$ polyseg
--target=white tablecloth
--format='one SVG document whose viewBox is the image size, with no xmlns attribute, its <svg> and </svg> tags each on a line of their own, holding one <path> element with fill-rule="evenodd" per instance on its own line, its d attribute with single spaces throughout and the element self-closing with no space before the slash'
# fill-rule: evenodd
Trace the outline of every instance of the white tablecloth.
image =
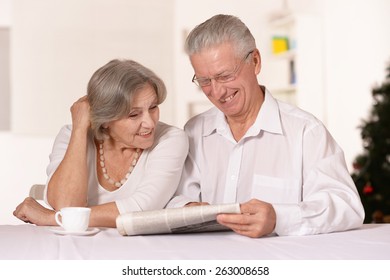
<svg viewBox="0 0 390 280">
<path fill-rule="evenodd" d="M 103 229 L 95 235 L 89 236 L 56 235 L 47 228 L 27 224 L 25 225 L 0 225 L 0 260 L 58 259 L 123 260 L 127 259 L 146 260 L 156 259 L 163 260 L 256 260 L 352 260 L 390 260 L 390 224 L 367 224 L 360 229 L 343 232 L 309 236 L 291 236 L 285 237 L 273 236 L 254 239 L 238 235 L 232 232 L 223 232 L 188 234 L 155 235 L 145 236 L 121 236 L 116 229 Z"/>
</svg>

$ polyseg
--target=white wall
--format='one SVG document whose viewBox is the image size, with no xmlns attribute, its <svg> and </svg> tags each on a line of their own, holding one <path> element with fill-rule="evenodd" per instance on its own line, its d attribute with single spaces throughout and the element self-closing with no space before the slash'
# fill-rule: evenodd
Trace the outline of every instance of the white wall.
<svg viewBox="0 0 390 280">
<path fill-rule="evenodd" d="M 3 26 L 0 25 L 0 130 L 10 130 L 10 75 L 9 71 L 10 63 L 10 34 L 9 27 Z"/>
<path fill-rule="evenodd" d="M 0 0 L 0 27 L 4 26 L 8 27 L 11 25 L 12 17 L 12 11 L 11 13 L 12 7 L 12 0 Z"/>
<path fill-rule="evenodd" d="M 11 128 L 15 132 L 49 136 L 55 135 L 62 124 L 70 122 L 69 109 L 73 102 L 86 93 L 86 85 L 93 72 L 113 58 L 129 58 L 139 61 L 156 72 L 165 82 L 169 91 L 172 92 L 173 74 L 172 62 L 173 44 L 173 0 L 124 1 L 120 0 L 107 1 L 83 0 L 52 1 L 48 0 L 13 0 L 12 49 L 12 109 Z M 173 114 L 164 114 L 164 111 L 173 112 L 173 97 L 171 93 L 163 105 L 162 121 L 173 122 Z"/>
<path fill-rule="evenodd" d="M 9 71 L 10 61 L 9 52 L 10 44 L 9 40 L 10 34 L 9 30 L 11 23 L 11 0 L 0 0 L 0 130 L 6 130 L 10 129 L 10 90 Z"/>
<path fill-rule="evenodd" d="M 17 224 L 24 223 L 15 218 L 12 214 L 18 204 L 24 200 L 29 195 L 29 189 L 34 183 L 46 183 L 46 167 L 49 162 L 49 154 L 51 150 L 53 139 L 49 137 L 44 137 L 30 136 L 5 132 L 0 132 L 0 192 L 0 224 Z"/>
<path fill-rule="evenodd" d="M 345 0 L 341 1 L 323 1 L 323 8 L 325 27 L 324 26 L 325 64 L 326 81 L 325 87 L 327 102 L 327 120 L 328 126 L 333 135 L 345 151 L 347 163 L 351 166 L 353 160 L 358 153 L 362 152 L 362 143 L 358 127 L 361 123 L 361 119 L 366 118 L 373 103 L 371 92 L 372 86 L 385 80 L 385 67 L 390 64 L 390 1 L 386 0 L 359 1 L 353 0 Z"/>
</svg>

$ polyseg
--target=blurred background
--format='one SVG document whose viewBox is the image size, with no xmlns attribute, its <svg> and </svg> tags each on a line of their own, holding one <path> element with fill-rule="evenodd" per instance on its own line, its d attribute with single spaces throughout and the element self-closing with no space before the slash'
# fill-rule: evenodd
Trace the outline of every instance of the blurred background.
<svg viewBox="0 0 390 280">
<path fill-rule="evenodd" d="M 243 0 L 239 1 L 231 0 L 110 0 L 66 0 L 0 0 L 0 224 L 16 224 L 20 222 L 11 215 L 15 206 L 25 198 L 32 183 L 46 183 L 46 167 L 53 140 L 62 125 L 70 122 L 70 107 L 74 101 L 85 94 L 88 81 L 95 70 L 113 58 L 126 58 L 136 60 L 155 71 L 166 83 L 169 97 L 161 107 L 161 120 L 180 127 L 192 116 L 209 108 L 209 103 L 199 89 L 191 83 L 193 71 L 183 48 L 185 37 L 192 28 L 215 14 L 223 13 L 236 15 L 251 29 L 262 56 L 262 71 L 258 77 L 259 83 L 266 85 L 276 97 L 295 104 L 317 116 L 327 127 L 338 143 L 344 149 L 348 168 L 352 168 L 353 159 L 363 150 L 359 127 L 372 105 L 371 89 L 385 79 L 385 70 L 390 60 L 390 0 Z M 276 45 L 281 38 L 284 45 Z"/>
</svg>

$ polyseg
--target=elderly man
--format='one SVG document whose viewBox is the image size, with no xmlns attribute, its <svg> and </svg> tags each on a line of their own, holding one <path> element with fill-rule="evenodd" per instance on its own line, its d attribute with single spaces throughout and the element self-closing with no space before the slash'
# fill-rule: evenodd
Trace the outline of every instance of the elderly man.
<svg viewBox="0 0 390 280">
<path fill-rule="evenodd" d="M 195 73 L 192 81 L 199 86 L 213 104 L 213 108 L 189 120 L 185 127 L 190 143 L 190 150 L 176 195 L 169 203 L 168 207 L 180 207 L 185 205 L 212 204 L 239 202 L 241 207 L 241 214 L 222 214 L 217 217 L 218 222 L 240 234 L 252 237 L 259 237 L 273 233 L 280 235 L 305 235 L 347 230 L 361 226 L 364 218 L 364 210 L 355 186 L 346 167 L 343 151 L 338 145 L 321 122 L 312 115 L 296 107 L 276 100 L 264 86 L 258 84 L 257 76 L 261 69 L 261 57 L 253 36 L 244 23 L 236 17 L 228 15 L 216 15 L 193 29 L 187 38 L 185 47 Z"/>
</svg>

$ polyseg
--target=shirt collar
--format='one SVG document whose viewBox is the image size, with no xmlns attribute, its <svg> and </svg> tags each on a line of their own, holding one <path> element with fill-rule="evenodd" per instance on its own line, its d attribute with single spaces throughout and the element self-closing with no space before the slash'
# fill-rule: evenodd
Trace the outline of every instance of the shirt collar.
<svg viewBox="0 0 390 280">
<path fill-rule="evenodd" d="M 283 134 L 282 129 L 279 110 L 278 104 L 269 91 L 265 88 L 265 96 L 264 101 L 261 107 L 255 122 L 246 133 L 245 137 L 254 136 L 258 135 L 262 129 L 263 130 L 272 133 L 279 134 Z M 229 126 L 227 122 L 224 114 L 215 107 L 208 111 L 205 121 L 205 128 L 203 136 L 208 136 L 216 132 L 221 135 L 226 136 L 231 134 Z"/>
<path fill-rule="evenodd" d="M 283 134 L 282 129 L 280 116 L 279 107 L 277 102 L 268 90 L 269 89 L 265 89 L 265 96 L 264 101 L 261 107 L 255 122 L 247 132 L 245 136 L 255 136 L 259 134 L 261 130 L 276 134 Z"/>
<path fill-rule="evenodd" d="M 211 109 L 204 115 L 204 124 L 205 122 L 203 136 L 208 136 L 216 132 L 225 135 L 226 132 L 230 130 L 226 121 L 224 114 L 219 110 L 215 107 Z"/>
</svg>

